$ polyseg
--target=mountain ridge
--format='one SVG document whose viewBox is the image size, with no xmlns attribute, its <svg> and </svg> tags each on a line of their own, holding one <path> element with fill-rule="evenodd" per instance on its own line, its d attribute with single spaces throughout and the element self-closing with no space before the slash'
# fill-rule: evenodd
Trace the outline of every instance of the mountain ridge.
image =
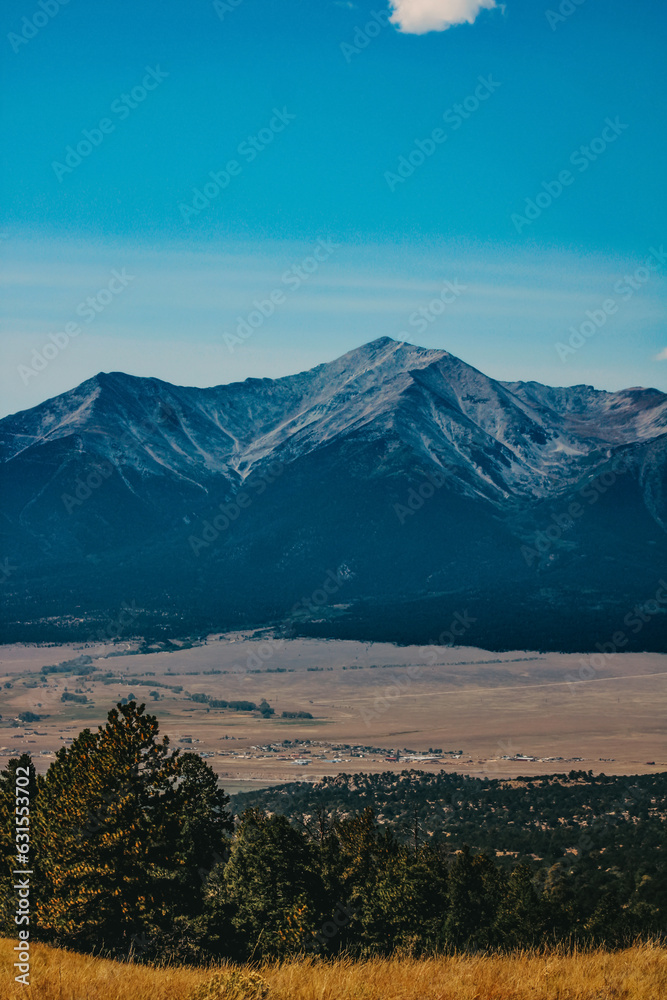
<svg viewBox="0 0 667 1000">
<path fill-rule="evenodd" d="M 503 576 L 528 589 L 537 579 L 517 557 L 550 517 L 544 505 L 565 509 L 586 489 L 600 490 L 595 513 L 561 534 L 538 559 L 539 573 L 572 594 L 582 572 L 592 593 L 590 607 L 620 605 L 653 576 L 651 557 L 665 554 L 667 393 L 635 388 L 612 393 L 586 386 L 551 387 L 535 382 L 504 382 L 493 379 L 444 350 L 431 350 L 384 337 L 306 371 L 276 379 L 253 379 L 205 388 L 177 386 L 156 378 L 102 372 L 69 391 L 0 421 L 0 465 L 5 481 L 1 526 L 5 551 L 19 568 L 9 586 L 10 620 L 17 629 L 28 607 L 33 620 L 64 614 L 66 590 L 86 614 L 100 613 L 133 580 L 150 614 L 158 615 L 166 600 L 178 615 L 203 601 L 212 622 L 247 613 L 255 620 L 287 620 L 291 589 L 343 564 L 354 567 L 348 580 L 351 606 L 364 601 L 429 602 L 452 576 L 447 593 L 487 595 Z M 211 521 L 207 513 L 260 483 L 265 487 L 196 567 L 180 542 L 191 526 Z M 436 479 L 442 484 L 413 524 L 402 523 L 395 510 L 411 492 Z M 233 595 L 226 576 L 232 572 L 240 579 L 238 593 Z M 108 584 L 90 578 L 101 561 Z"/>
</svg>

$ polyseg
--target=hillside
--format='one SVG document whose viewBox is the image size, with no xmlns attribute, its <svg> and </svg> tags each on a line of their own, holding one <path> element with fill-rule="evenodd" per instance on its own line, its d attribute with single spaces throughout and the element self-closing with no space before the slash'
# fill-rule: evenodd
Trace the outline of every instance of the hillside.
<svg viewBox="0 0 667 1000">
<path fill-rule="evenodd" d="M 538 860 L 549 865 L 570 857 L 579 860 L 584 857 L 605 872 L 614 866 L 628 875 L 649 859 L 660 866 L 662 880 L 667 882 L 663 843 L 667 809 L 667 774 L 612 776 L 575 771 L 518 779 L 476 778 L 449 772 L 427 773 L 414 770 L 376 774 L 340 774 L 315 782 L 296 782 L 258 791 L 241 793 L 231 798 L 235 812 L 254 807 L 287 815 L 294 823 L 311 822 L 323 809 L 329 816 L 343 818 L 372 808 L 380 824 L 388 825 L 403 842 L 414 843 L 415 826 L 419 839 L 446 844 L 450 850 L 469 844 L 472 848 L 533 864 Z"/>
<path fill-rule="evenodd" d="M 132 701 L 111 711 L 105 727 L 86 729 L 57 753 L 44 775 L 37 775 L 28 754 L 12 759 L 0 775 L 0 864 L 17 865 L 13 823 L 19 772 L 30 801 L 30 939 L 119 958 L 139 950 L 143 959 L 204 965 L 224 959 L 243 962 L 300 956 L 388 957 L 405 951 L 422 956 L 553 946 L 625 946 L 664 934 L 667 888 L 664 852 L 665 775 L 618 779 L 579 773 L 529 780 L 482 782 L 453 775 L 347 776 L 347 783 L 377 794 L 345 795 L 346 777 L 327 781 L 334 794 L 299 812 L 279 788 L 277 812 L 250 807 L 234 817 L 212 767 L 195 752 L 174 750 L 160 735 L 158 720 Z M 0 933 L 14 934 L 18 887 L 6 880 L 0 886 Z"/>
<path fill-rule="evenodd" d="M 600 950 L 570 955 L 553 952 L 495 957 L 479 955 L 425 960 L 405 959 L 321 962 L 295 961 L 259 967 L 258 973 L 266 984 L 265 992 L 199 993 L 196 1000 L 333 1000 L 509 1000 L 532 1000 L 536 997 L 576 1000 L 605 1000 L 610 997 L 625 1000 L 659 1000 L 667 994 L 667 949 L 648 945 L 611 953 Z M 175 966 L 161 968 L 116 962 L 37 945 L 34 952 L 31 995 L 37 1000 L 194 1000 L 193 993 L 214 978 L 215 972 Z M 21 1000 L 26 989 L 11 978 L 12 940 L 0 938 L 0 991 L 7 1000 Z"/>
<path fill-rule="evenodd" d="M 101 373 L 62 395 L 0 421 L 0 466 L 3 484 L 0 541 L 6 558 L 4 626 L 8 640 L 82 638 L 115 618 L 126 601 L 138 609 L 124 633 L 164 635 L 264 624 L 280 624 L 300 634 L 429 643 L 454 613 L 467 610 L 477 621 L 473 643 L 486 647 L 587 651 L 622 630 L 624 649 L 664 649 L 667 625 L 659 568 L 667 563 L 667 395 L 649 388 L 604 393 L 586 385 L 566 388 L 496 381 L 450 354 L 382 338 L 312 370 L 275 380 L 261 379 L 203 389 L 171 385 L 156 379 Z"/>
</svg>

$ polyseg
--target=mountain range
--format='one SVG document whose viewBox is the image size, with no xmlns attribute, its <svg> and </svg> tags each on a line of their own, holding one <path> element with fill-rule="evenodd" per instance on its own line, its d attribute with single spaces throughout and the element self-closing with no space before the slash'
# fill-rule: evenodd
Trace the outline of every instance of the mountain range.
<svg viewBox="0 0 667 1000">
<path fill-rule="evenodd" d="M 446 352 L 380 338 L 331 362 L 292 376 L 195 389 L 120 373 L 100 373 L 75 389 L 0 421 L 2 487 L 3 628 L 7 640 L 189 635 L 210 630 L 267 625 L 301 634 L 428 643 L 451 642 L 485 647 L 571 650 L 664 649 L 667 636 L 667 591 L 660 582 L 667 572 L 667 395 L 655 389 L 633 388 L 618 392 L 495 380 Z"/>
</svg>

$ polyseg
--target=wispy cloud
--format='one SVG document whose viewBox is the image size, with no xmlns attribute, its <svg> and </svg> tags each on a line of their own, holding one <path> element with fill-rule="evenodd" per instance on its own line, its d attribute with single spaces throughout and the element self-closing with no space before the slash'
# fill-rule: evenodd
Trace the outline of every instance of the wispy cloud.
<svg viewBox="0 0 667 1000">
<path fill-rule="evenodd" d="M 482 9 L 491 9 L 497 6 L 496 0 L 389 0 L 394 12 L 390 19 L 404 33 L 422 34 L 431 31 L 443 31 L 455 25 L 465 23 L 473 23 Z"/>
<path fill-rule="evenodd" d="M 229 242 L 224 245 L 174 243 L 159 249 L 127 241 L 85 242 L 15 237 L 0 285 L 4 303 L 0 320 L 0 397 L 4 404 L 0 412 L 22 410 L 68 389 L 101 370 L 121 370 L 177 383 L 203 386 L 255 377 L 281 377 L 329 360 L 383 334 L 430 348 L 444 348 L 496 378 L 534 380 L 550 384 L 564 376 L 552 345 L 589 311 L 599 309 L 620 276 L 640 265 L 643 258 L 582 257 L 558 251 L 510 253 L 502 246 L 460 247 L 437 241 L 422 245 L 344 244 L 327 265 L 317 269 L 240 350 L 230 354 L 223 337 L 275 290 L 286 290 L 281 276 L 311 252 L 314 240 Z M 655 354 L 667 361 L 667 350 L 663 352 L 665 305 L 663 283 L 653 283 L 631 299 L 567 372 L 572 381 L 610 389 L 656 382 Z M 73 322 L 82 322 L 76 307 L 107 285 L 113 268 L 137 275 L 129 287 L 89 324 L 27 385 L 18 371 Z M 446 280 L 464 283 L 466 290 L 441 316 L 429 310 Z M 627 344 L 640 336 L 647 348 L 628 357 Z"/>
<path fill-rule="evenodd" d="M 665 348 L 662 350 L 656 355 L 654 360 L 659 361 L 667 361 L 667 348 Z"/>
</svg>

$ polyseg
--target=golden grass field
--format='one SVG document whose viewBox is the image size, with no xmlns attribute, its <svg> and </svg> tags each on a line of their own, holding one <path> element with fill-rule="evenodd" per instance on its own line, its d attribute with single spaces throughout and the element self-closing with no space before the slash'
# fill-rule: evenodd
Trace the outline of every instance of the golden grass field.
<svg viewBox="0 0 667 1000">
<path fill-rule="evenodd" d="M 316 962 L 305 960 L 262 966 L 257 970 L 268 985 L 267 1000 L 663 1000 L 667 995 L 667 948 L 644 945 L 615 952 L 597 951 L 574 954 L 519 954 L 507 957 L 475 956 L 420 960 L 408 958 L 383 960 Z M 30 988 L 13 982 L 13 942 L 0 938 L 0 996 L 5 1000 L 33 997 L 37 1000 L 184 1000 L 214 973 L 185 967 L 154 968 L 94 958 L 34 944 Z M 244 994 L 210 994 L 210 1000 L 226 999 L 245 1000 Z M 247 993 L 247 1000 L 253 1000 L 259 994 Z"/>
</svg>

